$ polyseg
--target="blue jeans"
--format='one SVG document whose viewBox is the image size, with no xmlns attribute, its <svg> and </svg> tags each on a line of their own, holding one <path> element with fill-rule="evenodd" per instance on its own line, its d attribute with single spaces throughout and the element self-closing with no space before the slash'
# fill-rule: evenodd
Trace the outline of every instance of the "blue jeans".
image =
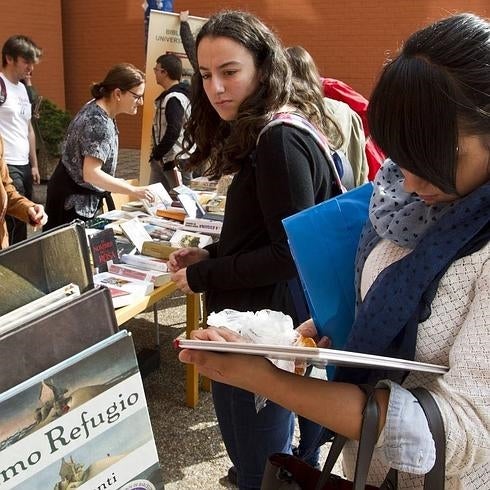
<svg viewBox="0 0 490 490">
<path fill-rule="evenodd" d="M 230 458 L 237 470 L 238 484 L 241 490 L 260 489 L 263 472 L 268 456 L 276 452 L 291 453 L 291 446 L 294 429 L 294 415 L 289 411 L 270 401 L 257 413 L 255 407 L 254 394 L 234 387 L 216 382 L 212 382 L 212 392 L 215 409 L 223 440 Z"/>
<path fill-rule="evenodd" d="M 301 416 L 298 416 L 298 423 L 300 435 L 298 447 L 295 451 L 296 455 L 311 465 L 315 467 L 319 464 L 320 448 L 319 441 L 320 443 L 320 436 L 323 430 L 323 427 L 312 421 Z"/>
<path fill-rule="evenodd" d="M 7 165 L 9 172 L 9 174 L 17 191 L 22 195 L 30 199 L 32 198 L 33 187 L 33 183 L 31 171 L 31 167 L 28 163 L 27 165 Z M 27 227 L 26 223 L 11 216 L 6 216 L 6 220 L 9 237 L 9 245 L 25 240 L 27 237 Z"/>
</svg>

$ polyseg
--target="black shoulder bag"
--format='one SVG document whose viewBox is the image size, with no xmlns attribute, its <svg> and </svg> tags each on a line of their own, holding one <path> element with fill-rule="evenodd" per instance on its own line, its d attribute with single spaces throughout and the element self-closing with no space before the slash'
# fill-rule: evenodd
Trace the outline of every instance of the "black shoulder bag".
<svg viewBox="0 0 490 490">
<path fill-rule="evenodd" d="M 347 439 L 339 435 L 335 436 L 322 471 L 317 470 L 299 458 L 289 454 L 277 453 L 269 457 L 266 465 L 262 482 L 261 490 L 373 490 L 397 490 L 397 470 L 390 469 L 385 480 L 379 488 L 366 484 L 370 463 L 378 435 L 378 407 L 374 397 L 374 391 L 371 387 L 368 391 L 364 385 L 363 390 L 368 392 L 368 397 L 363 414 L 363 420 L 356 463 L 354 481 L 349 481 L 332 473 L 333 468 Z M 433 468 L 425 475 L 424 490 L 443 490 L 445 481 L 445 435 L 442 417 L 436 403 L 428 391 L 422 388 L 410 390 L 419 402 L 427 418 L 430 429 L 435 442 L 436 452 L 436 460 Z"/>
</svg>

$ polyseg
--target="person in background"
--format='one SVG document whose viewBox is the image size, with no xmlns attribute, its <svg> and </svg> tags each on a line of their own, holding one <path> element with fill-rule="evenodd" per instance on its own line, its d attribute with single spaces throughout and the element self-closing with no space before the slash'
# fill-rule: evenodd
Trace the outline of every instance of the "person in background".
<svg viewBox="0 0 490 490">
<path fill-rule="evenodd" d="M 357 385 L 367 382 L 376 386 L 375 394 L 380 410 L 379 435 L 368 479 L 368 484 L 380 486 L 390 466 L 398 470 L 398 488 L 423 489 L 423 475 L 432 468 L 435 458 L 433 439 L 424 414 L 409 388 L 424 387 L 431 393 L 442 415 L 446 440 L 445 456 L 446 488 L 463 488 L 470 490 L 490 488 L 490 465 L 488 455 L 490 416 L 490 357 L 489 353 L 490 289 L 490 22 L 471 14 L 459 14 L 438 21 L 411 35 L 397 56 L 385 65 L 371 97 L 368 115 L 373 138 L 390 158 L 377 175 L 367 223 L 361 235 L 356 266 L 358 291 L 361 300 L 345 350 L 409 359 L 448 366 L 449 370 L 443 375 L 418 372 L 405 373 L 337 367 L 335 382 L 298 376 L 278 369 L 265 358 L 184 350 L 179 355 L 183 362 L 196 364 L 201 373 L 215 381 L 259 394 L 353 440 L 358 440 L 366 397 Z M 224 329 L 209 328 L 193 332 L 193 339 L 236 341 L 236 335 Z M 357 443 L 350 441 L 344 451 L 343 465 L 348 478 L 352 479 Z M 299 327 L 303 335 L 315 334 L 314 324 L 310 321 Z"/>
<path fill-rule="evenodd" d="M 0 132 L 4 141 L 4 158 L 7 164 L 10 176 L 17 191 L 31 200 L 33 189 L 33 184 L 40 184 L 40 179 L 36 149 L 36 137 L 31 121 L 31 105 L 25 85 L 20 82 L 33 73 L 34 65 L 38 63 L 42 55 L 42 51 L 29 37 L 22 35 L 13 35 L 5 42 L 2 48 L 2 69 L 0 73 Z M 27 228 L 24 221 L 20 221 L 12 216 L 7 216 L 7 225 L 11 245 L 27 238 Z"/>
<path fill-rule="evenodd" d="M 324 96 L 322 100 L 327 112 L 339 127 L 342 135 L 342 140 L 338 148 L 346 156 L 352 167 L 354 175 L 354 185 L 357 186 L 367 182 L 368 167 L 365 150 L 366 145 L 362 121 L 359 115 L 350 108 L 347 104 Z M 287 47 L 286 51 L 292 70 L 293 76 L 299 80 L 299 83 L 304 83 L 313 90 L 321 92 L 320 76 L 316 64 L 308 51 L 301 46 Z"/>
<path fill-rule="evenodd" d="M 145 54 L 146 54 L 148 43 L 148 36 L 150 16 L 150 11 L 153 10 L 171 12 L 173 12 L 173 0 L 145 0 L 142 5 L 142 7 L 144 10 L 144 27 L 145 39 L 144 37 L 145 45 Z"/>
<path fill-rule="evenodd" d="M 352 180 L 349 187 L 357 186 L 364 182 L 367 177 L 367 165 L 364 150 L 365 142 L 360 117 L 345 104 L 324 98 L 322 93 L 319 74 L 311 55 L 301 45 L 286 48 L 286 55 L 292 71 L 294 91 L 295 97 L 300 100 L 308 93 L 310 98 L 314 99 L 316 109 L 324 122 L 321 127 L 327 135 L 332 148 L 339 154 L 343 150 L 352 168 Z M 323 430 L 321 426 L 299 415 L 298 422 L 300 435 L 298 445 L 293 448 L 293 453 L 306 461 L 314 467 L 318 467 L 320 452 L 320 438 Z M 305 312 L 305 316 L 299 318 L 300 322 L 306 320 L 309 314 L 306 299 L 297 298 L 304 301 L 304 307 L 299 310 Z M 340 119 L 336 118 L 329 109 L 337 104 L 341 105 L 336 112 L 342 115 Z M 336 122 L 336 133 L 331 132 L 331 118 Z M 307 375 L 311 375 L 312 365 L 307 369 Z"/>
<path fill-rule="evenodd" d="M 188 10 L 184 11 L 181 11 L 179 17 L 180 21 L 179 32 L 180 36 L 185 52 L 192 67 L 195 72 L 199 71 L 199 68 L 196 56 L 196 50 L 194 37 L 192 32 L 188 21 L 189 15 L 189 11 Z"/>
<path fill-rule="evenodd" d="M 62 157 L 48 183 L 46 205 L 46 209 L 49 218 L 45 230 L 67 223 L 75 219 L 86 221 L 93 218 L 102 205 L 102 198 L 113 192 L 130 195 L 134 199 L 154 199 L 151 191 L 145 186 L 135 186 L 124 180 L 115 177 L 118 152 L 118 132 L 115 119 L 118 114 L 137 114 L 138 107 L 142 105 L 145 86 L 144 74 L 130 63 L 121 63 L 113 66 L 101 82 L 93 84 L 91 91 L 93 99 L 83 106 L 70 123 L 62 148 Z"/>
<path fill-rule="evenodd" d="M 183 292 L 204 292 L 207 312 L 216 312 L 228 308 L 240 311 L 276 310 L 297 318 L 288 282 L 297 279 L 297 272 L 287 242 L 282 219 L 326 199 L 339 191 L 327 156 L 311 134 L 288 124 L 277 124 L 260 133 L 276 114 L 314 114 L 313 123 L 321 127 L 320 115 L 307 92 L 300 97 L 301 109 L 289 103 L 289 96 L 292 92 L 291 71 L 281 43 L 260 20 L 248 13 L 229 11 L 215 14 L 203 25 L 196 38 L 196 45 L 199 70 L 192 79 L 191 115 L 185 130 L 184 147 L 195 144 L 197 148 L 189 160 L 193 166 L 210 159 L 209 176 L 235 175 L 228 190 L 222 231 L 218 242 L 205 248 L 183 248 L 171 254 L 169 261 L 172 279 Z M 257 413 L 253 393 L 213 382 L 212 395 L 221 433 L 234 468 L 229 471 L 230 481 L 237 478 L 240 489 L 259 489 L 267 456 L 274 451 L 290 452 L 294 425 L 294 414 L 271 402 Z"/>
<path fill-rule="evenodd" d="M 156 82 L 165 90 L 155 99 L 155 113 L 152 128 L 152 149 L 150 157 L 151 172 L 150 177 L 150 183 L 161 182 L 168 191 L 179 185 L 176 164 L 182 175 L 182 184 L 189 185 L 193 173 L 186 169 L 189 155 L 184 153 L 176 159 L 177 154 L 182 154 L 183 127 L 190 114 L 189 85 L 181 82 L 182 72 L 182 62 L 175 54 L 166 54 L 157 58 L 154 70 Z"/>
<path fill-rule="evenodd" d="M 8 232 L 5 220 L 6 216 L 13 216 L 22 222 L 30 224 L 36 228 L 41 226 L 47 218 L 42 205 L 34 203 L 19 193 L 16 189 L 9 175 L 8 168 L 3 157 L 4 153 L 3 141 L 0 136 L 0 232 L 0 249 L 4 249 L 9 245 Z"/>
<path fill-rule="evenodd" d="M 26 77 L 20 81 L 25 85 L 27 91 L 28 97 L 32 107 L 32 113 L 31 115 L 33 120 L 38 119 L 40 114 L 34 109 L 40 109 L 35 107 L 40 97 L 32 83 L 32 72 L 24 76 Z"/>
<path fill-rule="evenodd" d="M 24 78 L 21 82 L 26 86 L 27 93 L 31 104 L 31 123 L 34 131 L 36 144 L 36 154 L 38 158 L 38 165 L 39 163 L 40 149 L 44 143 L 42 137 L 39 126 L 39 122 L 40 114 L 41 104 L 43 97 L 39 95 L 37 91 L 32 83 L 32 73 Z M 40 170 L 40 181 L 44 178 Z"/>
<path fill-rule="evenodd" d="M 371 138 L 367 114 L 369 101 L 363 96 L 343 81 L 331 78 L 327 78 L 321 77 L 321 84 L 323 88 L 323 92 L 325 97 L 331 100 L 336 100 L 345 103 L 361 117 L 366 141 L 366 155 L 369 171 L 367 180 L 372 181 L 377 172 L 384 161 L 386 157 L 379 147 Z"/>
</svg>

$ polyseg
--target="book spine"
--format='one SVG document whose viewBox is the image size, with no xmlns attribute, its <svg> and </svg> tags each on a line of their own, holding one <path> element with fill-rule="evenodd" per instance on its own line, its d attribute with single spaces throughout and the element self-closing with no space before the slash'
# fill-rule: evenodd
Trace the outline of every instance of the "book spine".
<svg viewBox="0 0 490 490">
<path fill-rule="evenodd" d="M 220 235 L 222 227 L 222 222 L 212 223 L 202 223 L 194 222 L 190 220 L 184 221 L 184 226 L 182 230 L 194 231 L 213 234 L 214 235 Z"/>
<path fill-rule="evenodd" d="M 133 265 L 150 270 L 152 269 L 157 270 L 163 272 L 167 272 L 167 265 L 165 262 L 161 262 L 153 260 L 145 259 L 140 256 L 124 254 L 121 256 L 121 260 L 126 264 Z"/>
<path fill-rule="evenodd" d="M 152 281 L 152 274 L 148 271 L 135 271 L 137 270 L 127 268 L 122 265 L 118 264 L 111 264 L 108 268 L 109 272 L 133 279 L 145 281 Z"/>
</svg>

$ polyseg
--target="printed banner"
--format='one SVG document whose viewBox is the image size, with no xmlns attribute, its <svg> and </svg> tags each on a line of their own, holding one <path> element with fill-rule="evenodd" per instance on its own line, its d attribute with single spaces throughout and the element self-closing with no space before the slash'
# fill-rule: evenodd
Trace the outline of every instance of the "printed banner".
<svg viewBox="0 0 490 490">
<path fill-rule="evenodd" d="M 146 86 L 143 113 L 140 166 L 139 180 L 142 185 L 146 185 L 149 181 L 150 170 L 149 159 L 151 148 L 151 140 L 152 122 L 154 114 L 154 100 L 164 89 L 156 83 L 153 69 L 157 58 L 163 54 L 172 53 L 182 58 L 184 79 L 190 80 L 193 71 L 182 44 L 180 36 L 180 17 L 178 13 L 164 12 L 152 10 L 150 14 L 147 49 L 146 68 Z M 189 24 L 194 36 L 206 19 L 189 15 Z"/>
</svg>

